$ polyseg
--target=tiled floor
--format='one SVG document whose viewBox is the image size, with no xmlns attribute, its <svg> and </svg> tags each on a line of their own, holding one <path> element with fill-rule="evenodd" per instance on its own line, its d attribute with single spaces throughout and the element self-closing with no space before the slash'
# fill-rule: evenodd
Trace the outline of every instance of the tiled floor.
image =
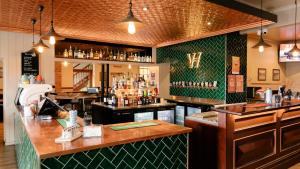
<svg viewBox="0 0 300 169">
<path fill-rule="evenodd" d="M 3 124 L 4 123 L 0 122 L 0 169 L 15 169 L 17 168 L 15 156 L 14 146 L 4 146 L 3 135 Z"/>
</svg>

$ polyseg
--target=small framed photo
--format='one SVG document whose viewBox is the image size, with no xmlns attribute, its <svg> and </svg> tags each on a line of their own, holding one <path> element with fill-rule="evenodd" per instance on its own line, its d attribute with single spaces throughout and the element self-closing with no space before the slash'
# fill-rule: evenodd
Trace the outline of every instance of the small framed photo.
<svg viewBox="0 0 300 169">
<path fill-rule="evenodd" d="M 272 76 L 272 80 L 275 81 L 280 81 L 280 69 L 273 69 Z"/>
<path fill-rule="evenodd" d="M 258 68 L 258 81 L 266 81 L 266 68 Z"/>
</svg>

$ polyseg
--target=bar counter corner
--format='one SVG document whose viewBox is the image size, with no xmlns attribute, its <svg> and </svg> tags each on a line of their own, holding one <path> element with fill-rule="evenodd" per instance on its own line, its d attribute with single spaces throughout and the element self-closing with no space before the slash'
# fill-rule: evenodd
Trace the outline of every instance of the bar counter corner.
<svg viewBox="0 0 300 169">
<path fill-rule="evenodd" d="M 188 134 L 192 129 L 160 121 L 154 120 L 155 123 L 159 123 L 159 125 L 125 130 L 115 131 L 111 129 L 112 124 L 103 126 L 104 136 L 100 138 L 80 138 L 72 142 L 61 144 L 55 144 L 54 139 L 60 136 L 62 128 L 56 120 L 42 121 L 31 118 L 24 117 L 21 110 L 15 114 L 16 154 L 17 158 L 18 168 L 23 169 L 36 169 L 45 168 L 49 169 L 68 168 L 103 168 L 107 169 L 122 168 L 170 168 L 183 169 L 187 168 L 188 144 Z"/>
</svg>

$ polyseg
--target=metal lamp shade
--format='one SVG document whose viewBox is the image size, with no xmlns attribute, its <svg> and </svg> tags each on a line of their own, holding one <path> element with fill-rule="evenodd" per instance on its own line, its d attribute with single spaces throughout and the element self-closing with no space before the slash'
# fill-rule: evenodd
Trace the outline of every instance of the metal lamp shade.
<svg viewBox="0 0 300 169">
<path fill-rule="evenodd" d="M 288 53 L 289 56 L 299 57 L 300 55 L 300 50 L 297 46 L 295 42 L 294 46 Z M 295 55 L 296 54 L 298 55 Z"/>
<path fill-rule="evenodd" d="M 270 45 L 263 40 L 262 36 L 261 35 L 259 42 L 252 47 L 253 48 L 259 48 L 257 47 L 262 46 L 266 48 L 271 47 L 271 45 Z"/>
<path fill-rule="evenodd" d="M 32 46 L 35 48 L 41 47 L 45 48 L 49 48 L 43 41 L 41 38 L 38 43 Z"/>
<path fill-rule="evenodd" d="M 33 47 L 31 49 L 25 52 L 27 55 L 31 55 L 35 57 L 36 56 L 38 55 L 38 51 Z"/>
<path fill-rule="evenodd" d="M 64 40 L 65 38 L 55 32 L 53 25 L 51 25 L 50 29 L 47 34 L 46 34 L 43 36 L 42 37 L 43 40 L 50 40 L 51 35 L 52 36 L 55 37 L 56 40 Z"/>
</svg>

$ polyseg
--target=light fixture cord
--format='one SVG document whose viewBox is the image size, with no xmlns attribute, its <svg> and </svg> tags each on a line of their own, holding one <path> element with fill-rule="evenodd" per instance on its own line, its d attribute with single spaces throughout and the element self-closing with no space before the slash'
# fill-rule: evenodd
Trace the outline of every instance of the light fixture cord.
<svg viewBox="0 0 300 169">
<path fill-rule="evenodd" d="M 130 0 L 129 4 L 130 12 L 132 9 L 132 0 Z"/>
<path fill-rule="evenodd" d="M 32 33 L 33 37 L 32 35 L 33 40 L 32 38 L 32 43 L 34 46 L 35 41 L 34 43 L 34 28 L 35 22 L 36 21 L 32 20 Z"/>
<path fill-rule="evenodd" d="M 297 42 L 296 43 L 297 39 L 296 41 L 296 35 L 297 31 L 296 33 L 296 28 L 297 14 L 297 0 L 295 0 L 295 7 L 296 5 L 295 12 L 295 21 L 294 30 L 295 28 L 294 40 L 295 46 Z"/>
<path fill-rule="evenodd" d="M 263 11 L 262 13 L 263 8 L 262 3 L 263 5 L 263 0 L 261 0 L 261 12 L 260 10 L 261 16 L 261 33 L 260 31 L 261 39 L 263 34 L 262 33 L 262 22 L 263 18 L 262 20 L 263 16 Z"/>
<path fill-rule="evenodd" d="M 41 26 L 42 24 L 42 6 L 40 9 L 40 38 L 42 34 Z"/>
<path fill-rule="evenodd" d="M 51 18 L 52 16 L 51 21 L 51 26 L 53 26 L 54 20 L 53 22 L 54 18 L 54 0 L 50 1 L 52 2 L 51 6 L 52 4 L 52 9 Z"/>
</svg>

